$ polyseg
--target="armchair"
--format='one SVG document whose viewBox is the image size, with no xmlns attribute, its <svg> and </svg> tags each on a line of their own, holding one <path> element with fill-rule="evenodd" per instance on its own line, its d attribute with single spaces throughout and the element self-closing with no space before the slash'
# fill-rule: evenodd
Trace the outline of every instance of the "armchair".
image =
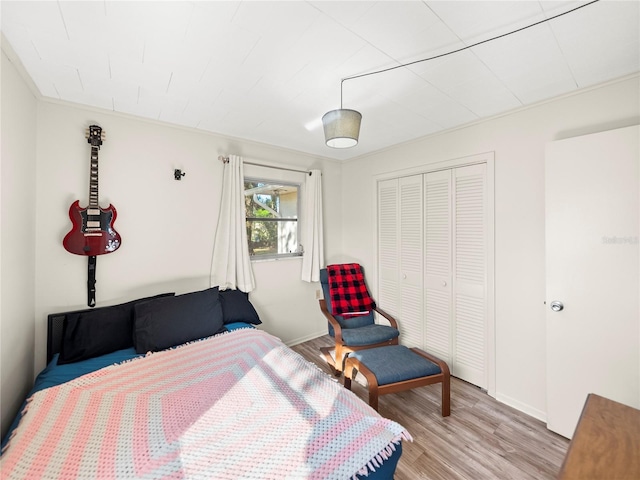
<svg viewBox="0 0 640 480">
<path fill-rule="evenodd" d="M 320 280 L 323 292 L 324 298 L 319 300 L 320 307 L 322 312 L 328 320 L 328 334 L 335 339 L 335 346 L 320 348 L 324 358 L 337 376 L 341 374 L 344 368 L 344 362 L 350 352 L 388 345 L 397 345 L 399 334 L 397 322 L 393 317 L 375 306 L 366 313 L 334 315 L 332 307 L 328 272 L 326 268 L 320 270 Z M 387 320 L 390 325 L 376 324 L 374 311 Z"/>
</svg>

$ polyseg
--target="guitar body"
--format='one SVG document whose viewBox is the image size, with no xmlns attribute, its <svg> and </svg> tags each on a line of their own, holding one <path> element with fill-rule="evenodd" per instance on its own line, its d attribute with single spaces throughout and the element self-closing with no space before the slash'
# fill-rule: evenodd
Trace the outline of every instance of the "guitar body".
<svg viewBox="0 0 640 480">
<path fill-rule="evenodd" d="M 93 256 L 110 253 L 118 249 L 121 244 L 121 236 L 112 228 L 118 213 L 113 205 L 106 208 L 94 207 L 81 208 L 77 199 L 70 207 L 69 216 L 73 225 L 71 231 L 63 238 L 63 246 L 69 252 L 76 255 Z"/>
</svg>

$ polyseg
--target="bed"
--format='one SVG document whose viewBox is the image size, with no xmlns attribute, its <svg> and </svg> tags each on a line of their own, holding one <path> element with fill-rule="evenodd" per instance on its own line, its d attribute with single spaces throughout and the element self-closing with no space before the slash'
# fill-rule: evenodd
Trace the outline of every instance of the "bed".
<svg viewBox="0 0 640 480">
<path fill-rule="evenodd" d="M 0 468 L 3 478 L 108 478 L 297 479 L 391 479 L 402 451 L 402 440 L 412 439 L 404 427 L 383 417 L 325 373 L 266 332 L 256 328 L 261 322 L 247 295 L 233 290 L 221 291 L 217 287 L 181 295 L 169 293 L 108 307 L 48 315 L 47 366 L 38 376 L 24 406 L 3 441 Z"/>
</svg>

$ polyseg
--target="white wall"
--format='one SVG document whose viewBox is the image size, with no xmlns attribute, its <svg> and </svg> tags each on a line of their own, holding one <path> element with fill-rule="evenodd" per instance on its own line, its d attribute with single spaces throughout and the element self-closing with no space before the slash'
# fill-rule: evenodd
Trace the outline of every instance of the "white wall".
<svg viewBox="0 0 640 480">
<path fill-rule="evenodd" d="M 37 128 L 36 100 L 3 50 L 1 66 L 1 129 L 0 184 L 0 390 L 0 429 L 3 437 L 12 419 L 17 412 L 31 384 L 34 365 L 34 341 L 35 197 L 36 132 Z"/>
<path fill-rule="evenodd" d="M 186 292 L 208 287 L 213 244 L 221 194 L 223 165 L 218 159 L 219 154 L 240 154 L 247 160 L 304 169 L 317 167 L 323 171 L 325 195 L 333 200 L 327 202 L 326 247 L 329 254 L 339 248 L 340 208 L 339 163 L 273 147 L 234 140 L 189 129 L 185 129 L 73 105 L 40 101 L 38 105 L 38 119 L 36 184 L 38 192 L 36 220 L 36 372 L 45 365 L 46 313 L 86 307 L 87 258 L 70 254 L 62 247 L 62 239 L 71 226 L 67 212 L 70 204 L 78 198 L 82 206 L 88 202 L 88 176 L 90 148 L 84 136 L 85 128 L 94 123 L 100 125 L 107 135 L 99 154 L 99 171 L 100 205 L 114 204 L 118 214 L 113 226 L 122 235 L 122 245 L 117 251 L 97 258 L 97 307 L 164 291 Z M 300 281 L 301 258 L 254 264 L 257 288 L 250 296 L 264 322 L 263 328 L 291 344 L 322 334 L 326 329 L 315 296 L 316 285 Z M 186 174 L 180 182 L 173 179 L 173 168 L 180 168 Z"/>
<path fill-rule="evenodd" d="M 343 250 L 350 260 L 358 261 L 373 272 L 375 263 L 374 176 L 427 164 L 491 151 L 495 151 L 495 256 L 496 398 L 542 419 L 546 417 L 545 356 L 544 187 L 544 151 L 546 142 L 640 123 L 639 78 L 635 76 L 479 123 L 409 143 L 348 162 L 343 167 L 342 201 L 351 207 L 343 212 L 342 225 Z M 362 128 L 367 128 L 365 118 Z"/>
</svg>

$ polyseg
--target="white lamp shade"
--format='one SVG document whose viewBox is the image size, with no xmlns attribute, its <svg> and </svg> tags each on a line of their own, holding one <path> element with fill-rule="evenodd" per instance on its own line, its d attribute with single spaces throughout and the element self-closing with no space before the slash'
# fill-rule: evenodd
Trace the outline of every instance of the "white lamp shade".
<svg viewBox="0 0 640 480">
<path fill-rule="evenodd" d="M 326 143 L 329 147 L 336 148 L 346 148 L 355 146 L 358 142 L 361 121 L 362 115 L 355 110 L 343 109 L 328 111 L 322 118 Z"/>
</svg>

